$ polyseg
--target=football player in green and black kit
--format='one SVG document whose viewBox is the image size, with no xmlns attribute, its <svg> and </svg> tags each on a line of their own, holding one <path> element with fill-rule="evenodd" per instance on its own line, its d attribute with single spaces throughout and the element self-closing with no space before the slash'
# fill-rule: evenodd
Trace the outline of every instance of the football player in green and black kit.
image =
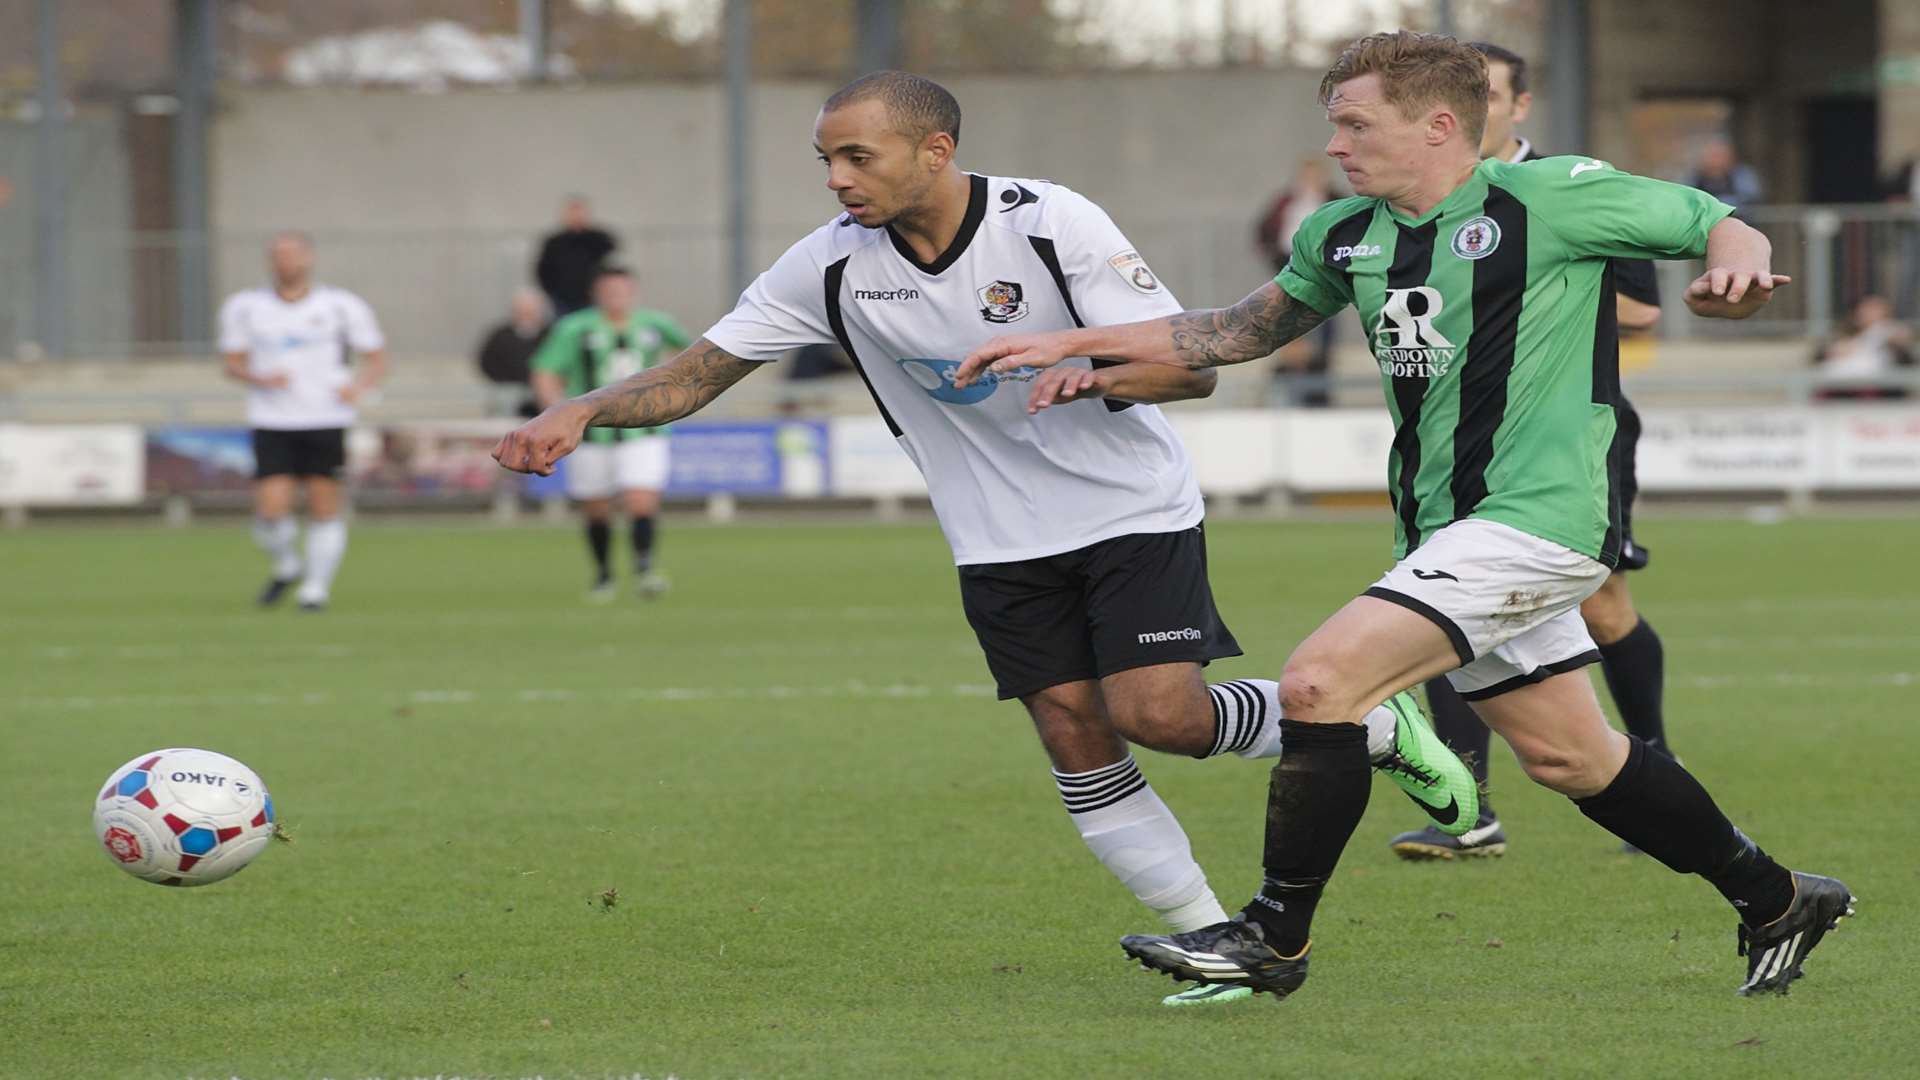
<svg viewBox="0 0 1920 1080">
<path fill-rule="evenodd" d="M 1235 920 L 1182 934 L 1124 938 L 1123 949 L 1150 967 L 1187 979 L 1288 995 L 1306 981 L 1312 913 L 1369 798 L 1365 732 L 1357 721 L 1369 704 L 1443 672 L 1539 783 L 1568 796 L 1584 815 L 1675 871 L 1703 876 L 1735 906 L 1748 969 L 1740 993 L 1785 991 L 1809 952 L 1854 904 L 1844 883 L 1782 867 L 1731 824 L 1701 784 L 1673 759 L 1608 726 L 1583 666 L 1600 658 L 1578 609 L 1622 559 L 1622 529 L 1613 258 L 1703 258 L 1708 270 L 1688 287 L 1686 305 L 1701 317 L 1746 318 L 1788 279 L 1770 273 L 1770 243 L 1708 194 L 1620 172 L 1598 159 L 1559 156 L 1519 164 L 1479 158 L 1489 79 L 1482 54 L 1450 38 L 1402 31 L 1368 36 L 1350 44 L 1322 81 L 1321 96 L 1335 131 L 1327 147 L 1358 196 L 1326 204 L 1303 222 L 1281 275 L 1234 306 L 1127 324 L 996 339 L 964 360 L 955 381 L 1090 356 L 1198 369 L 1259 359 L 1352 304 L 1366 327 L 1396 429 L 1386 472 L 1395 515 L 1395 565 L 1294 649 L 1279 683 L 1283 747 L 1267 797 L 1263 887 Z M 1033 383 L 1036 408 L 1075 397 L 1086 372 L 1062 365 Z"/>
</svg>

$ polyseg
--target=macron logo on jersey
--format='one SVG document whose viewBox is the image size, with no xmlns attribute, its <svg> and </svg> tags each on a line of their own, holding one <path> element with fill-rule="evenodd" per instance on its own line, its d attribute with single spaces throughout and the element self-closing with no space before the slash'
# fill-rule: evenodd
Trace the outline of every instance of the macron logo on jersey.
<svg viewBox="0 0 1920 1080">
<path fill-rule="evenodd" d="M 1443 309 L 1443 299 L 1439 291 L 1428 285 L 1401 289 L 1390 289 L 1372 331 L 1374 351 L 1382 373 L 1390 377 L 1418 377 L 1431 378 L 1446 375 L 1457 348 L 1432 325 Z"/>
<path fill-rule="evenodd" d="M 852 296 L 855 301 L 886 301 L 890 302 L 909 301 L 918 301 L 922 294 L 914 288 L 903 287 L 901 288 L 876 290 L 855 288 L 852 292 Z"/>
<path fill-rule="evenodd" d="M 1152 644 L 1179 641 L 1197 641 L 1203 638 L 1204 634 L 1196 628 L 1188 627 L 1179 629 L 1143 633 L 1137 634 L 1137 643 L 1142 644 Z"/>
</svg>

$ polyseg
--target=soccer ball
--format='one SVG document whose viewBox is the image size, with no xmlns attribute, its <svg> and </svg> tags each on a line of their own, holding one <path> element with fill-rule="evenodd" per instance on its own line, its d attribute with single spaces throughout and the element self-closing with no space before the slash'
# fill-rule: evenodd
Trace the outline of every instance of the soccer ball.
<svg viewBox="0 0 1920 1080">
<path fill-rule="evenodd" d="M 125 871 L 145 881 L 172 886 L 199 886 L 223 880 L 247 866 L 267 845 L 274 832 L 273 799 L 257 775 L 240 761 L 208 750 L 176 748 L 141 754 L 112 773 L 94 805 L 93 828 L 107 855 Z"/>
</svg>

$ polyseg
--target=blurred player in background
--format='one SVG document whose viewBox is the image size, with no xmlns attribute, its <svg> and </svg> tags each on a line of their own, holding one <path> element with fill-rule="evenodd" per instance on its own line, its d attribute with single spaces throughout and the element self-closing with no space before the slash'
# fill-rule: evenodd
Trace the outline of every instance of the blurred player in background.
<svg viewBox="0 0 1920 1080">
<path fill-rule="evenodd" d="M 1136 897 L 1179 930 L 1225 920 L 1181 826 L 1135 764 L 1128 742 L 1192 757 L 1281 755 L 1276 682 L 1250 678 L 1208 686 L 1201 666 L 1241 651 L 1217 611 L 1208 580 L 1202 503 L 1187 452 L 1154 404 L 1209 395 L 1215 376 L 1142 363 L 1086 365 L 1080 403 L 1040 411 L 1027 396 L 1030 372 L 962 389 L 952 382 L 959 359 L 1002 327 L 1064 328 L 1176 312 L 1180 306 L 1104 211 L 1081 195 L 1051 182 L 967 174 L 954 163 L 961 109 L 945 89 L 917 75 L 879 71 L 832 94 L 816 119 L 815 144 L 843 213 L 791 247 L 690 350 L 657 369 L 556 406 L 502 440 L 494 455 L 508 468 L 545 474 L 596 425 L 645 429 L 692 413 L 752 372 L 802 346 L 836 342 L 854 362 L 882 418 L 921 471 L 958 568 L 960 598 L 1003 699 L 1021 700 L 1053 765 L 1053 782 L 1085 845 Z M 1366 708 L 1370 760 L 1440 820 L 1468 828 L 1478 808 L 1470 773 L 1435 737 L 1408 694 Z M 1166 999 L 1177 1006 L 1246 997 L 1233 988 L 1196 988 Z"/>
<path fill-rule="evenodd" d="M 670 461 L 665 425 L 641 428 L 593 427 L 566 467 L 566 491 L 581 507 L 596 574 L 588 596 L 604 602 L 617 592 L 610 561 L 612 500 L 618 492 L 629 523 L 636 592 L 648 599 L 667 590 L 669 582 L 654 566 L 660 498 L 669 477 Z M 543 409 L 560 400 L 621 382 L 660 363 L 669 350 L 688 346 L 689 336 L 668 314 L 636 307 L 636 286 L 631 270 L 606 264 L 596 272 L 591 287 L 592 306 L 556 321 L 534 357 L 532 379 L 537 402 Z"/>
<path fill-rule="evenodd" d="M 1580 604 L 1580 613 L 1599 651 L 1601 670 L 1627 731 L 1653 751 L 1672 756 L 1663 727 L 1664 650 L 1660 638 L 1635 608 L 1625 575 L 1648 566 L 1649 552 L 1632 535 L 1632 511 L 1637 492 L 1636 453 L 1642 422 L 1631 402 L 1621 393 L 1616 406 L 1622 538 L 1618 563 L 1599 589 Z M 1476 42 L 1471 46 L 1485 57 L 1489 72 L 1488 117 L 1480 148 L 1482 158 L 1518 164 L 1544 157 L 1515 128 L 1526 120 L 1532 103 L 1525 58 L 1497 45 Z M 1427 681 L 1426 691 L 1435 729 L 1448 744 L 1470 762 L 1483 788 L 1487 785 L 1491 732 L 1444 676 Z M 1394 836 L 1390 847 L 1402 857 L 1415 860 L 1502 855 L 1508 840 L 1489 800 L 1483 797 L 1480 818 L 1471 832 L 1455 837 L 1428 826 Z M 1611 260 L 1617 326 L 1622 336 L 1649 331 L 1660 319 L 1660 299 L 1652 260 L 1616 258 Z"/>
<path fill-rule="evenodd" d="M 1095 355 L 1196 370 L 1260 359 L 1351 304 L 1361 311 L 1396 428 L 1388 463 L 1395 536 L 1392 568 L 1315 630 L 1289 657 L 1280 684 L 1282 753 L 1265 803 L 1264 883 L 1236 919 L 1184 934 L 1127 936 L 1122 948 L 1149 968 L 1200 983 L 1243 985 L 1285 997 L 1306 982 L 1315 909 L 1369 800 L 1368 733 L 1362 721 L 1372 702 L 1444 672 L 1510 745 L 1533 780 L 1566 796 L 1583 815 L 1675 871 L 1708 881 L 1733 907 L 1747 973 L 1739 994 L 1786 992 L 1808 954 L 1855 904 L 1842 881 L 1785 868 L 1733 825 L 1698 780 L 1675 760 L 1609 727 L 1584 668 L 1599 657 L 1578 610 L 1619 561 L 1622 543 L 1617 433 L 1618 351 L 1611 258 L 1706 258 L 1707 271 L 1687 288 L 1687 307 L 1701 317 L 1748 318 L 1788 279 L 1770 272 L 1771 244 L 1706 193 L 1620 172 L 1593 158 L 1558 157 L 1518 164 L 1480 158 L 1489 84 L 1484 57 L 1449 37 L 1400 31 L 1355 40 L 1324 76 L 1319 93 L 1334 131 L 1325 151 L 1339 162 L 1357 196 L 1329 203 L 1305 221 L 1283 273 L 1230 308 L 1190 311 L 1150 322 L 1004 337 L 966 357 L 955 383 L 973 386 L 973 376 L 1050 367 L 1040 381 L 1073 391 L 1085 376 L 1063 360 Z"/>
<path fill-rule="evenodd" d="M 260 606 L 274 605 L 297 580 L 300 610 L 323 611 L 347 545 L 342 478 L 345 462 L 344 435 L 356 420 L 356 405 L 382 380 L 387 367 L 384 338 L 369 304 L 349 291 L 312 282 L 313 244 L 305 234 L 285 231 L 273 239 L 267 252 L 272 286 L 239 291 L 224 302 L 219 315 L 219 345 L 227 376 L 250 387 L 246 411 L 256 462 L 254 538 L 270 560 L 270 579 L 257 598 Z M 304 561 L 300 552 L 293 510 L 297 482 L 305 485 L 308 519 Z M 348 362 L 356 351 L 362 359 L 357 375 Z"/>
</svg>

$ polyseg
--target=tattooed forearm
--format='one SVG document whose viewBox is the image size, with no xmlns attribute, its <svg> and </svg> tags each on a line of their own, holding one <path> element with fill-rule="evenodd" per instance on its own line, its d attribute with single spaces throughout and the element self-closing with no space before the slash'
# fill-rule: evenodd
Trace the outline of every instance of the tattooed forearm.
<svg viewBox="0 0 1920 1080">
<path fill-rule="evenodd" d="M 623 381 L 591 392 L 578 400 L 593 411 L 590 426 L 630 428 L 658 426 L 694 413 L 760 365 L 731 355 L 703 338 L 666 364 L 642 372 Z"/>
<path fill-rule="evenodd" d="M 1229 308 L 1183 312 L 1169 320 L 1174 355 L 1189 368 L 1203 368 L 1244 362 L 1264 357 L 1319 325 L 1327 317 L 1288 294 L 1271 282 Z"/>
</svg>

